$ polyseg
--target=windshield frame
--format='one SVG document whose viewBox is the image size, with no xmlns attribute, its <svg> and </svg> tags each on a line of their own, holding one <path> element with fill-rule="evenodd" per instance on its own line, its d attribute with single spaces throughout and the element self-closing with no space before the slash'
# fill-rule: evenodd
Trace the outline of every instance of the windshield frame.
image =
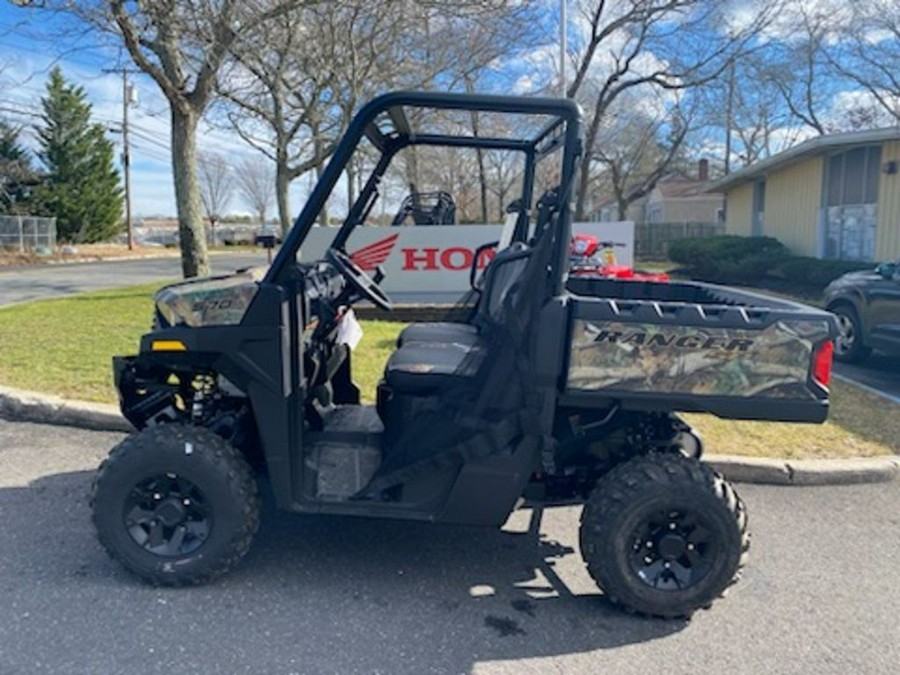
<svg viewBox="0 0 900 675">
<path fill-rule="evenodd" d="M 526 205 L 531 202 L 535 162 L 560 149 L 563 153 L 559 184 L 566 187 L 566 194 L 562 195 L 559 218 L 560 240 L 567 242 L 571 224 L 570 196 L 581 148 L 582 114 L 579 106 L 571 99 L 418 92 L 393 92 L 376 98 L 362 108 L 353 119 L 264 278 L 264 283 L 283 282 L 290 273 L 300 248 L 362 139 L 366 137 L 381 153 L 380 159 L 333 241 L 332 247 L 341 249 L 377 195 L 377 186 L 395 153 L 410 145 L 424 145 L 510 150 L 526 153 L 526 164 L 523 199 Z M 416 134 L 410 127 L 405 112 L 406 108 L 508 113 L 530 116 L 546 116 L 551 119 L 534 138 L 501 138 L 466 135 Z M 375 124 L 378 117 L 389 124 Z M 561 246 L 559 256 L 568 252 Z"/>
</svg>

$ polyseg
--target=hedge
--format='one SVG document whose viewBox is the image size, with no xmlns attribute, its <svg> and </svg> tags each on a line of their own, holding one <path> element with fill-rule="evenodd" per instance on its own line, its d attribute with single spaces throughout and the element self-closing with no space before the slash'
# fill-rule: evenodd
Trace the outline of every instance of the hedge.
<svg viewBox="0 0 900 675">
<path fill-rule="evenodd" d="M 704 280 L 728 283 L 750 283 L 760 278 L 785 260 L 790 255 L 788 249 L 776 239 L 769 237 L 744 237 L 733 235 L 721 235 L 710 237 L 680 240 L 672 243 L 669 248 L 669 256 L 671 260 L 684 266 L 691 275 Z"/>
<path fill-rule="evenodd" d="M 781 280 L 808 290 L 815 289 L 821 290 L 832 280 L 848 272 L 874 269 L 874 264 L 870 262 L 828 260 L 790 255 L 789 250 L 776 239 L 769 237 L 744 237 L 733 235 L 718 236 L 678 240 L 669 246 L 669 256 L 671 260 L 682 265 L 691 277 L 714 282 L 753 285 L 764 285 L 767 278 L 771 281 Z"/>
<path fill-rule="evenodd" d="M 806 257 L 791 257 L 781 263 L 772 270 L 772 274 L 792 283 L 801 284 L 823 288 L 836 278 L 846 273 L 863 270 L 873 270 L 875 265 L 870 262 L 849 261 L 841 260 L 828 260 Z"/>
</svg>

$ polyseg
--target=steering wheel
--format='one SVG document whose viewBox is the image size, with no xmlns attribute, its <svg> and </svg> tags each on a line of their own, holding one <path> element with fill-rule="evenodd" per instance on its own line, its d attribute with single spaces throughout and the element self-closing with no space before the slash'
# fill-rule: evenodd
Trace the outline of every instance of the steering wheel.
<svg viewBox="0 0 900 675">
<path fill-rule="evenodd" d="M 329 248 L 325 254 L 326 261 L 333 266 L 347 281 L 354 290 L 380 308 L 386 311 L 392 311 L 392 301 L 369 275 L 357 266 L 345 252 L 334 248 Z"/>
</svg>

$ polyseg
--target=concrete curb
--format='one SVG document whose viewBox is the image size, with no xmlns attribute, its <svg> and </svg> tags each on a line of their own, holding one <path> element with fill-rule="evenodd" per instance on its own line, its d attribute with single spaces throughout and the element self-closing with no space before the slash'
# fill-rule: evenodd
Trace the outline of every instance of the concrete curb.
<svg viewBox="0 0 900 675">
<path fill-rule="evenodd" d="M 733 482 L 791 486 L 838 485 L 885 482 L 894 481 L 900 474 L 900 455 L 869 458 L 825 460 L 794 460 L 753 458 L 724 455 L 707 455 L 704 459 L 716 470 Z M 12 421 L 26 421 L 108 431 L 130 432 L 134 428 L 123 418 L 117 406 L 67 400 L 54 396 L 20 390 L 0 385 L 0 417 Z"/>
<path fill-rule="evenodd" d="M 0 417 L 13 421 L 26 421 L 107 431 L 132 431 L 133 427 L 124 419 L 116 406 L 94 403 L 66 400 L 59 397 L 15 389 L 0 385 Z"/>
<path fill-rule="evenodd" d="M 865 458 L 843 459 L 817 459 L 795 460 L 744 457 L 725 455 L 708 455 L 703 458 L 717 471 L 733 482 L 791 486 L 844 485 L 868 483 L 890 482 L 900 476 L 900 455 Z"/>
</svg>

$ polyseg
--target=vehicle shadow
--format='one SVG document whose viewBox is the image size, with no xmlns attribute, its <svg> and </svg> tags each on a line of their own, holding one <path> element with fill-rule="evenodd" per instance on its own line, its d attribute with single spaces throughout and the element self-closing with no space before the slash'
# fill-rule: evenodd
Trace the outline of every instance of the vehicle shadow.
<svg viewBox="0 0 900 675">
<path fill-rule="evenodd" d="M 101 639 L 91 627 L 80 636 L 78 655 L 68 655 L 71 672 L 92 671 L 101 653 L 121 660 L 159 640 L 170 651 L 156 650 L 160 665 L 178 663 L 180 644 L 203 652 L 205 672 L 325 672 L 446 673 L 469 672 L 479 663 L 585 653 L 664 638 L 688 626 L 685 620 L 664 621 L 630 616 L 610 604 L 586 576 L 577 549 L 577 512 L 571 509 L 515 514 L 504 530 L 339 517 L 303 516 L 277 511 L 269 498 L 264 499 L 261 528 L 247 559 L 221 580 L 197 588 L 161 589 L 144 585 L 106 557 L 96 542 L 86 501 L 93 471 L 45 476 L 24 488 L 0 488 L 0 511 L 7 540 L 18 544 L 0 549 L 0 586 L 13 593 L 12 605 L 21 609 L 33 602 L 39 607 L 22 641 L 48 639 L 63 625 L 84 623 L 85 597 L 109 628 Z M 5 610 L 0 609 L 0 625 L 11 625 L 8 637 L 15 641 L 17 622 L 6 623 Z M 163 604 L 165 620 L 152 622 Z"/>
</svg>

